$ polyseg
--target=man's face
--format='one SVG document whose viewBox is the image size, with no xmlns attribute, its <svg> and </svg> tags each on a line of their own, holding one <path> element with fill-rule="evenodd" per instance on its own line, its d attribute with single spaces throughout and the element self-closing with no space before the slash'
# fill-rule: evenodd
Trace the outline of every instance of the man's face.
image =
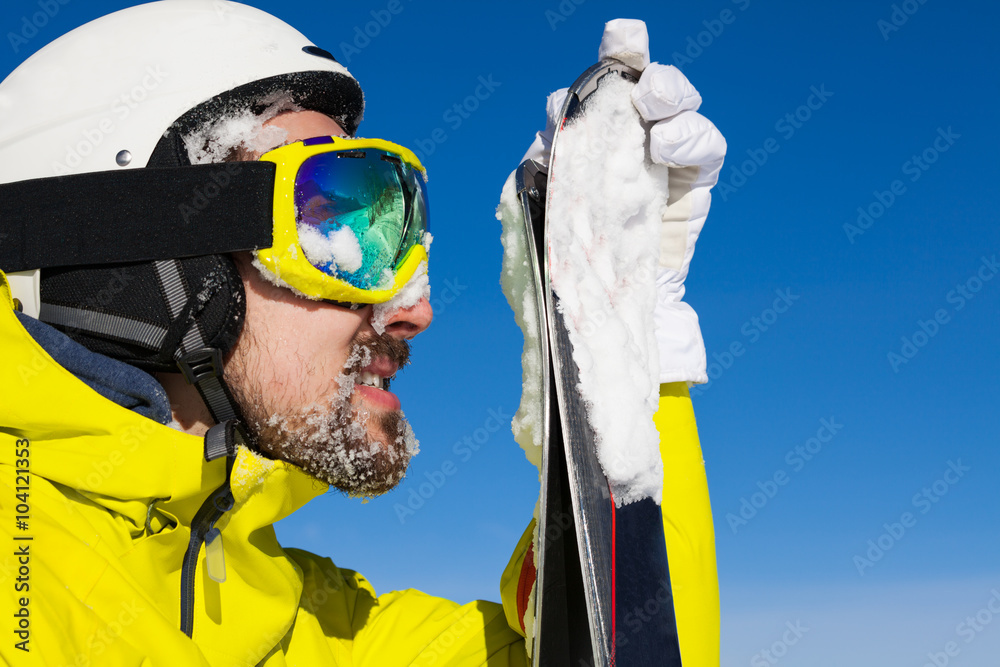
<svg viewBox="0 0 1000 667">
<path fill-rule="evenodd" d="M 376 386 L 408 361 L 409 351 L 407 341 L 428 327 L 433 314 L 426 298 L 411 308 L 390 314 L 383 335 L 378 335 L 372 325 L 372 305 L 353 310 L 302 298 L 264 278 L 246 254 L 235 258 L 245 286 L 247 301 L 245 326 L 226 366 L 226 377 L 263 452 L 296 465 L 318 478 L 352 495 L 374 496 L 392 489 L 402 478 L 417 445 L 395 394 Z M 281 114 L 265 125 L 286 130 L 288 142 L 324 135 L 344 134 L 336 123 L 320 113 L 306 111 Z"/>
</svg>

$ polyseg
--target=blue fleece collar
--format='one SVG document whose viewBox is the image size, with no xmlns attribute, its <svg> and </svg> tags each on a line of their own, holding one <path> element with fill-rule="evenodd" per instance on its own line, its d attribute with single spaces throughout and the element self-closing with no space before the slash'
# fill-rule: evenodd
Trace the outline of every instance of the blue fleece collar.
<svg viewBox="0 0 1000 667">
<path fill-rule="evenodd" d="M 37 343 L 59 364 L 104 397 L 141 415 L 166 425 L 173 419 L 167 392 L 151 375 L 135 367 L 94 352 L 77 343 L 61 332 L 50 326 L 20 312 L 16 312 L 19 321 Z"/>
</svg>

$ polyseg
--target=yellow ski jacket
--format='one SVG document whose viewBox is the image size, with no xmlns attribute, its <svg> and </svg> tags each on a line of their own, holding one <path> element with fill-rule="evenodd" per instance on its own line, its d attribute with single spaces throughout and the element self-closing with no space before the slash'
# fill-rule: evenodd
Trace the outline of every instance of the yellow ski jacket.
<svg viewBox="0 0 1000 667">
<path fill-rule="evenodd" d="M 461 605 L 412 590 L 377 595 L 361 574 L 336 567 L 330 559 L 278 545 L 272 525 L 328 488 L 293 466 L 240 449 L 230 473 L 234 506 L 217 521 L 224 553 L 224 584 L 209 577 L 205 546 L 199 551 L 195 578 L 193 639 L 181 632 L 181 570 L 196 512 L 226 478 L 226 459 L 205 462 L 203 440 L 160 424 L 109 401 L 55 362 L 16 320 L 7 283 L 0 272 L 0 541 L 0 599 L 3 603 L 0 663 L 54 667 L 125 666 L 237 666 L 334 665 L 338 666 L 467 665 L 514 666 L 528 664 L 521 625 L 526 583 L 519 580 L 531 533 L 529 526 L 501 580 L 503 605 L 479 601 Z M 692 519 L 664 518 L 684 665 L 718 665 L 718 609 L 711 525 L 702 461 L 696 435 L 677 488 Z M 659 420 L 675 411 L 679 416 L 659 425 L 690 442 L 694 423 L 687 391 L 662 398 Z M 215 573 L 222 563 L 213 555 Z"/>
</svg>

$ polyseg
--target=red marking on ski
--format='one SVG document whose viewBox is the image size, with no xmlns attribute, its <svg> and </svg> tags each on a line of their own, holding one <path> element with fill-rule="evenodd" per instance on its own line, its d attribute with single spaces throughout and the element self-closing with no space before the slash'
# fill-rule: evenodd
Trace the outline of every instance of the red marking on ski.
<svg viewBox="0 0 1000 667">
<path fill-rule="evenodd" d="M 616 661 L 617 629 L 616 628 L 617 606 L 616 575 L 617 570 L 616 565 L 617 546 L 616 535 L 616 515 L 614 497 L 609 482 L 609 494 L 611 495 L 612 511 L 611 519 L 612 547 L 612 625 L 611 645 L 609 652 L 609 667 L 615 667 Z"/>
<path fill-rule="evenodd" d="M 535 583 L 537 574 L 534 563 L 533 544 L 529 544 L 523 561 L 518 583 L 517 598 L 517 607 L 519 623 L 523 632 L 525 632 L 524 615 L 528 605 L 531 590 Z"/>
</svg>

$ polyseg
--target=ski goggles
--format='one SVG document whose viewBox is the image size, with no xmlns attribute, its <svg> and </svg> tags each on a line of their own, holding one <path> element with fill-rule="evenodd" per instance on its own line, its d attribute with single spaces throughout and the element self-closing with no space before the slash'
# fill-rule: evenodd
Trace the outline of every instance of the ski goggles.
<svg viewBox="0 0 1000 667">
<path fill-rule="evenodd" d="M 62 267 L 140 262 L 248 251 L 254 252 L 261 265 L 281 282 L 309 298 L 344 304 L 384 303 L 393 297 L 428 259 L 428 208 L 424 169 L 413 152 L 384 140 L 318 137 L 273 149 L 257 161 L 89 173 L 0 184 L 0 215 L 7 238 L 0 246 L 0 269 L 7 273 Z"/>
<path fill-rule="evenodd" d="M 337 302 L 378 303 L 390 300 L 427 259 L 428 207 L 424 167 L 409 149 L 384 140 L 317 137 L 283 146 L 264 154 L 259 161 L 276 164 L 274 183 L 273 242 L 270 248 L 255 251 L 261 264 L 283 282 L 311 298 Z"/>
</svg>

